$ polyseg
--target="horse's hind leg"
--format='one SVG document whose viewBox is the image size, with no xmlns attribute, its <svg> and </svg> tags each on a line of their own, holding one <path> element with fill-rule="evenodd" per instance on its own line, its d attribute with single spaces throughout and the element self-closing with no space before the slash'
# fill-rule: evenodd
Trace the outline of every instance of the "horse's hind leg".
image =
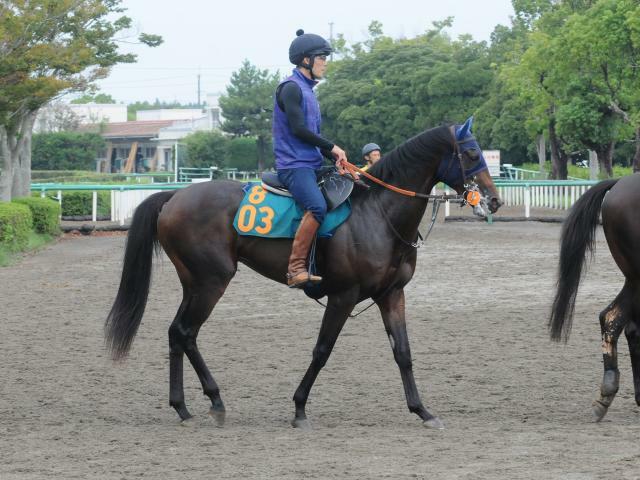
<svg viewBox="0 0 640 480">
<path fill-rule="evenodd" d="M 640 294 L 636 288 L 635 299 L 633 313 L 633 317 L 629 322 L 625 328 L 625 333 L 629 349 L 634 381 L 635 400 L 638 405 L 640 405 L 640 323 Z"/>
<path fill-rule="evenodd" d="M 634 383 L 635 399 L 637 404 L 640 405 L 640 330 L 639 332 L 640 326 L 636 323 L 635 318 L 629 322 L 625 328 L 625 333 L 627 340 L 630 354 Z"/>
<path fill-rule="evenodd" d="M 619 373 L 617 359 L 617 345 L 618 339 L 623 330 L 632 317 L 632 291 L 626 283 L 622 290 L 613 302 L 604 310 L 600 314 L 600 321 L 602 336 L 602 345 L 604 369 L 604 373 L 599 396 L 593 403 L 593 412 L 595 421 L 600 421 L 606 414 L 619 388 Z"/>
<path fill-rule="evenodd" d="M 223 294 L 233 274 L 232 272 L 220 279 L 201 284 L 196 288 L 185 288 L 183 299 L 177 314 L 169 329 L 170 365 L 170 404 L 177 412 L 183 422 L 191 417 L 184 400 L 183 377 L 183 356 L 186 354 L 200 381 L 205 395 L 209 397 L 212 403 L 210 413 L 220 426 L 224 421 L 225 409 L 220 395 L 219 388 L 204 361 L 197 347 L 196 339 L 200 328 L 210 314 L 213 308 Z"/>
</svg>

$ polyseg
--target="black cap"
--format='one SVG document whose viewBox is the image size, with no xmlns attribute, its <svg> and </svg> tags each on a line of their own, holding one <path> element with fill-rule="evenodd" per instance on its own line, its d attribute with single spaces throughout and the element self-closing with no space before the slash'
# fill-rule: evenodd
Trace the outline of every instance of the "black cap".
<svg viewBox="0 0 640 480">
<path fill-rule="evenodd" d="M 332 53 L 332 48 L 328 41 L 319 35 L 308 33 L 304 33 L 304 30 L 300 29 L 296 32 L 297 37 L 292 42 L 289 49 L 289 58 L 291 62 L 296 65 L 300 65 L 303 59 L 315 55 L 328 55 Z"/>
</svg>

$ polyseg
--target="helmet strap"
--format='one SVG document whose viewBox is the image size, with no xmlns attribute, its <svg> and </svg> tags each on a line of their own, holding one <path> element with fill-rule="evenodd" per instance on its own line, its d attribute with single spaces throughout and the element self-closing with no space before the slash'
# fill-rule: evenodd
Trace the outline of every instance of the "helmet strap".
<svg viewBox="0 0 640 480">
<path fill-rule="evenodd" d="M 315 55 L 311 55 L 309 56 L 310 62 L 309 64 L 301 63 L 299 66 L 308 70 L 310 74 L 312 80 L 317 80 L 313 72 L 313 67 L 315 60 Z"/>
</svg>

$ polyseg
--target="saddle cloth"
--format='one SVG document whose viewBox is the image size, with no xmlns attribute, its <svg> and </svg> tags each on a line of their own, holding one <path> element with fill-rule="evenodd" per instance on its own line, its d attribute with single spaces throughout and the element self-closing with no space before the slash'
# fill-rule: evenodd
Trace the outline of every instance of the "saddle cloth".
<svg viewBox="0 0 640 480">
<path fill-rule="evenodd" d="M 264 189 L 259 182 L 249 182 L 243 188 L 245 195 L 236 213 L 233 224 L 238 234 L 248 236 L 256 236 L 268 238 L 293 238 L 304 212 L 292 198 L 271 193 Z M 331 237 L 337 228 L 346 221 L 352 211 L 348 200 L 329 213 L 328 213 L 318 232 L 318 237 Z"/>
</svg>

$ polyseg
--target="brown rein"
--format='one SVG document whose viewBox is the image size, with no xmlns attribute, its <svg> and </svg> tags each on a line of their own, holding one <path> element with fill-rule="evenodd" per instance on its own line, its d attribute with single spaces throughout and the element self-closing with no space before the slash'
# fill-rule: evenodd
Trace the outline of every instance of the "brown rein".
<svg viewBox="0 0 640 480">
<path fill-rule="evenodd" d="M 364 170 L 356 166 L 345 160 L 344 163 L 345 167 L 354 178 L 357 178 L 358 173 L 364 176 L 374 182 L 388 189 L 406 196 L 416 197 L 429 199 L 429 195 L 421 194 L 421 193 L 403 189 L 389 184 L 375 177 Z"/>
<path fill-rule="evenodd" d="M 383 181 L 347 161 L 344 161 L 344 166 L 354 179 L 356 179 L 358 174 L 362 175 L 374 182 L 390 190 L 403 195 L 413 197 L 429 200 L 429 199 L 440 200 L 464 200 L 464 195 L 457 194 L 451 195 L 437 195 L 425 194 L 404 189 L 394 186 Z"/>
</svg>

